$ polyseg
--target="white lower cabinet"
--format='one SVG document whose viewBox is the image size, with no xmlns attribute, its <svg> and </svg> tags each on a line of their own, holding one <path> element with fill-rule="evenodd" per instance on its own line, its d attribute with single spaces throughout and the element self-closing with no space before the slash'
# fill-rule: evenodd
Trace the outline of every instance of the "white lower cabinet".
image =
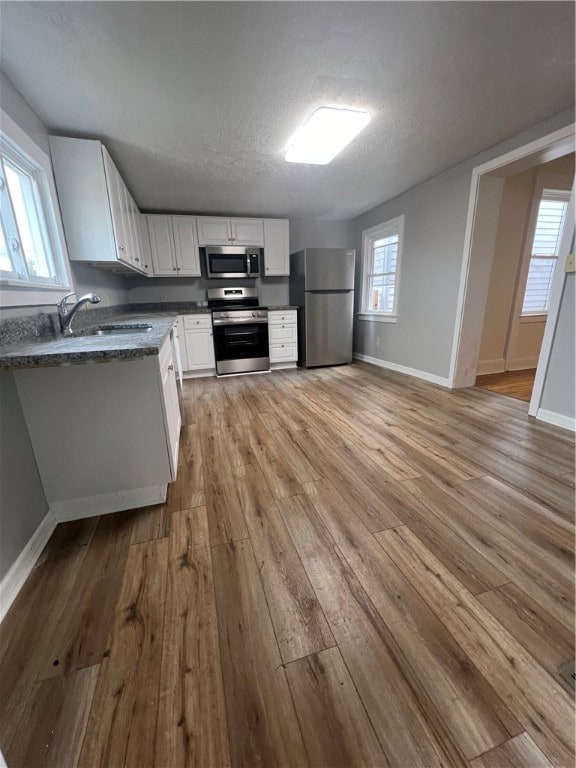
<svg viewBox="0 0 576 768">
<path fill-rule="evenodd" d="M 297 310 L 274 310 L 269 312 L 269 339 L 270 359 L 271 367 L 291 367 L 295 366 L 298 356 L 297 329 Z"/>
<path fill-rule="evenodd" d="M 171 340 L 168 336 L 158 354 L 130 360 L 120 360 L 91 364 L 32 368 L 14 371 L 14 377 L 45 494 L 51 511 L 59 522 L 161 503 L 165 500 L 167 484 L 176 479 L 181 421 Z"/>
<path fill-rule="evenodd" d="M 212 318 L 210 314 L 181 315 L 184 338 L 184 349 L 183 360 L 184 370 L 197 375 L 212 375 L 215 370 L 215 360 L 212 325 Z"/>
<path fill-rule="evenodd" d="M 160 350 L 159 359 L 162 387 L 163 403 L 165 416 L 166 432 L 173 476 L 176 477 L 177 470 L 179 441 L 181 422 L 181 416 L 176 379 L 176 363 L 174 353 L 174 347 L 170 339 Z"/>
</svg>

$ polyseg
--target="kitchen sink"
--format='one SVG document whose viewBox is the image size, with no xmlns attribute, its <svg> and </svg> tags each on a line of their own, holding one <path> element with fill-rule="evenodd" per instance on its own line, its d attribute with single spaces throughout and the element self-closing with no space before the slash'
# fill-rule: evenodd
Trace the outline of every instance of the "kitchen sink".
<svg viewBox="0 0 576 768">
<path fill-rule="evenodd" d="M 141 324 L 125 324 L 103 325 L 78 335 L 94 335 L 98 336 L 117 335 L 142 333 L 146 333 L 152 331 L 152 325 L 143 323 Z"/>
</svg>

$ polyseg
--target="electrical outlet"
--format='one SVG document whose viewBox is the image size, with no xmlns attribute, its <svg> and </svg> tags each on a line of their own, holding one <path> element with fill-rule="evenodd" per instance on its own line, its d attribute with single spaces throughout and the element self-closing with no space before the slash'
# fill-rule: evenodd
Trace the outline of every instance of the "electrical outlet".
<svg viewBox="0 0 576 768">
<path fill-rule="evenodd" d="M 160 301 L 162 302 L 166 302 L 167 300 L 166 294 L 165 293 L 161 293 L 160 296 Z"/>
<path fill-rule="evenodd" d="M 379 347 L 380 343 L 380 339 L 381 338 L 377 337 L 375 339 L 375 346 L 378 347 Z"/>
<path fill-rule="evenodd" d="M 273 301 L 277 301 L 279 297 L 278 291 L 273 291 L 272 295 L 272 299 Z"/>
<path fill-rule="evenodd" d="M 565 270 L 566 273 L 572 273 L 576 271 L 576 254 L 569 254 L 566 261 Z"/>
</svg>

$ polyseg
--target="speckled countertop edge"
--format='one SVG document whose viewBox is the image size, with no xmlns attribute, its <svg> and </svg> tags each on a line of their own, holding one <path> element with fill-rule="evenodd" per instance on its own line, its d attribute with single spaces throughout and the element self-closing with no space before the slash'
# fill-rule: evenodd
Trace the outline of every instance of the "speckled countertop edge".
<svg viewBox="0 0 576 768">
<path fill-rule="evenodd" d="M 79 313 L 74 321 L 78 336 L 63 338 L 58 331 L 58 319 L 56 313 L 31 315 L 12 319 L 0 320 L 0 367 L 23 368 L 107 362 L 116 359 L 130 360 L 157 354 L 179 314 L 210 314 L 208 307 L 194 302 L 168 302 L 120 305 L 115 307 L 95 308 Z M 126 337 L 81 336 L 82 332 L 105 322 L 134 322 L 139 319 L 145 319 L 154 326 L 151 331 Z M 285 311 L 298 309 L 292 305 L 267 306 L 268 311 Z"/>
<path fill-rule="evenodd" d="M 29 368 L 41 366 L 55 366 L 107 362 L 114 360 L 132 360 L 152 355 L 157 355 L 174 324 L 177 313 L 156 316 L 146 313 L 146 319 L 152 326 L 151 330 L 125 336 L 74 336 L 65 338 L 61 336 L 41 337 L 16 342 L 0 349 L 0 366 L 11 368 Z M 107 323 L 118 322 L 129 322 L 134 319 L 131 312 L 106 317 Z"/>
</svg>

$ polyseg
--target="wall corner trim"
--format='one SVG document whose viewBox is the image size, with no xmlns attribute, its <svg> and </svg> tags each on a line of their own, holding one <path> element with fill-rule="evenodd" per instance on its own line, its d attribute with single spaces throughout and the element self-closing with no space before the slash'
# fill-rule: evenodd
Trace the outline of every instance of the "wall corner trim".
<svg viewBox="0 0 576 768">
<path fill-rule="evenodd" d="M 576 418 L 570 417 L 551 411 L 543 409 L 538 409 L 536 416 L 536 419 L 573 431 L 576 431 Z"/>
<path fill-rule="evenodd" d="M 390 370 L 418 378 L 445 387 L 449 388 L 449 382 L 448 378 L 443 377 L 423 371 L 373 357 L 359 353 L 354 353 L 354 358 L 367 363 Z"/>
<path fill-rule="evenodd" d="M 0 583 L 0 622 L 4 619 L 6 614 L 25 582 L 56 527 L 57 523 L 53 513 L 49 510 L 34 532 L 26 545 Z"/>
</svg>

